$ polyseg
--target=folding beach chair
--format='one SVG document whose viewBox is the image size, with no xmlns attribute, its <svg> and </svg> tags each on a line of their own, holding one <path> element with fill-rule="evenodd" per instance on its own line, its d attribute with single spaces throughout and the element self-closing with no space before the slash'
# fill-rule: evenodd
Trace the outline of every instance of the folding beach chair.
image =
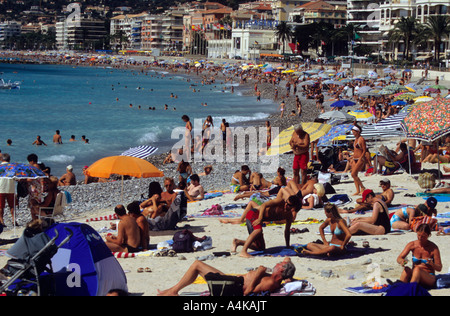
<svg viewBox="0 0 450 316">
<path fill-rule="evenodd" d="M 56 216 L 63 216 L 63 218 L 65 218 L 64 214 L 64 210 L 68 203 L 67 204 L 66 196 L 64 192 L 61 192 L 57 194 L 57 195 L 54 207 L 40 207 L 39 210 L 39 219 L 44 218 L 48 218 L 53 220 Z M 47 215 L 42 215 L 40 214 L 44 213 Z"/>
</svg>

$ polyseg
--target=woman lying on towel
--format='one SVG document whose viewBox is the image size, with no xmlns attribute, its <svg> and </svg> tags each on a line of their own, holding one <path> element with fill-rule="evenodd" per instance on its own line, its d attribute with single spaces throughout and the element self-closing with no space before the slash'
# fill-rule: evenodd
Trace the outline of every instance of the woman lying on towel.
<svg viewBox="0 0 450 316">
<path fill-rule="evenodd" d="M 346 251 L 346 247 L 352 236 L 347 226 L 346 222 L 340 215 L 337 207 L 333 204 L 329 203 L 324 206 L 325 214 L 327 218 L 324 223 L 320 226 L 319 230 L 324 244 L 313 243 L 309 243 L 306 248 L 302 252 L 302 254 L 317 255 L 328 255 L 326 256 L 342 254 Z M 332 237 L 330 242 L 327 241 L 325 237 L 325 228 L 330 226 Z"/>
</svg>

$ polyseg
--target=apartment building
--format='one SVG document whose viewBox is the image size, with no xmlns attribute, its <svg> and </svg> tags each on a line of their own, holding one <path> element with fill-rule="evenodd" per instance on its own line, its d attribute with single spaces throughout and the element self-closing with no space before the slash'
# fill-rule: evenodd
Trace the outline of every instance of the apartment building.
<svg viewBox="0 0 450 316">
<path fill-rule="evenodd" d="M 163 37 L 162 33 L 163 27 L 162 28 L 163 22 L 163 15 L 153 15 L 149 14 L 144 17 L 142 22 L 141 37 L 141 49 L 145 51 L 150 51 L 156 49 L 161 50 L 162 48 Z"/>
<path fill-rule="evenodd" d="M 148 14 L 144 12 L 139 14 L 133 14 L 119 15 L 111 18 L 110 25 L 111 47 L 115 48 L 131 50 L 141 50 L 141 39 L 142 25 L 145 18 Z"/>
<path fill-rule="evenodd" d="M 327 1 L 318 0 L 320 1 L 312 1 L 297 7 L 289 14 L 289 20 L 295 23 L 302 24 L 320 23 L 322 22 L 332 24 L 338 28 L 346 25 L 347 19 L 347 8 L 346 3 L 341 3 L 333 4 Z"/>
<path fill-rule="evenodd" d="M 22 27 L 20 22 L 12 21 L 8 21 L 0 23 L 0 44 L 2 47 L 2 42 L 6 40 L 11 37 L 16 36 L 21 34 L 21 31 Z"/>
<path fill-rule="evenodd" d="M 105 42 L 106 32 L 104 21 L 91 18 L 81 17 L 79 25 L 75 24 L 68 24 L 65 20 L 56 23 L 56 35 L 57 47 L 59 50 L 74 49 L 90 49 L 101 48 Z"/>
</svg>

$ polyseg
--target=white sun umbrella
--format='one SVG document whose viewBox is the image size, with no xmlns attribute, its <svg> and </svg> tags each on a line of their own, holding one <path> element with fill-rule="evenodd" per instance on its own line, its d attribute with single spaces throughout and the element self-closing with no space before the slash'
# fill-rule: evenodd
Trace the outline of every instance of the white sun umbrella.
<svg viewBox="0 0 450 316">
<path fill-rule="evenodd" d="M 127 156 L 144 159 L 154 154 L 158 149 L 158 148 L 150 146 L 145 145 L 132 148 L 122 153 L 121 156 Z"/>
</svg>

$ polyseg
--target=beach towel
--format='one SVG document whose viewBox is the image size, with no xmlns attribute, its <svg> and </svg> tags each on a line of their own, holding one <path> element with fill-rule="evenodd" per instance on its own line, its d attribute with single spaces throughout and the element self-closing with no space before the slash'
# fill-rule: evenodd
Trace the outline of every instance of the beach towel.
<svg viewBox="0 0 450 316">
<path fill-rule="evenodd" d="M 112 214 L 112 215 L 103 216 L 94 218 L 86 219 L 86 222 L 100 221 L 109 220 L 117 220 L 118 218 L 116 214 Z"/>
<path fill-rule="evenodd" d="M 258 257 L 287 257 L 298 256 L 298 253 L 294 250 L 296 249 L 287 248 L 284 246 L 280 246 L 278 247 L 274 247 L 270 248 L 260 251 L 254 251 L 249 253 L 250 255 Z M 301 245 L 293 245 L 294 248 L 299 246 Z"/>
<path fill-rule="evenodd" d="M 435 197 L 438 202 L 442 202 L 442 203 L 446 202 L 450 202 L 450 194 L 443 194 L 437 195 L 438 194 L 432 196 Z M 429 196 L 425 197 L 422 198 L 425 200 L 427 200 Z"/>
<path fill-rule="evenodd" d="M 382 289 L 376 289 L 364 287 L 349 287 L 342 289 L 345 291 L 356 294 L 383 294 L 387 292 L 389 288 L 390 287 L 382 287 Z"/>
<path fill-rule="evenodd" d="M 450 212 L 446 212 L 448 213 L 441 213 L 436 215 L 436 218 L 450 218 Z"/>
</svg>

